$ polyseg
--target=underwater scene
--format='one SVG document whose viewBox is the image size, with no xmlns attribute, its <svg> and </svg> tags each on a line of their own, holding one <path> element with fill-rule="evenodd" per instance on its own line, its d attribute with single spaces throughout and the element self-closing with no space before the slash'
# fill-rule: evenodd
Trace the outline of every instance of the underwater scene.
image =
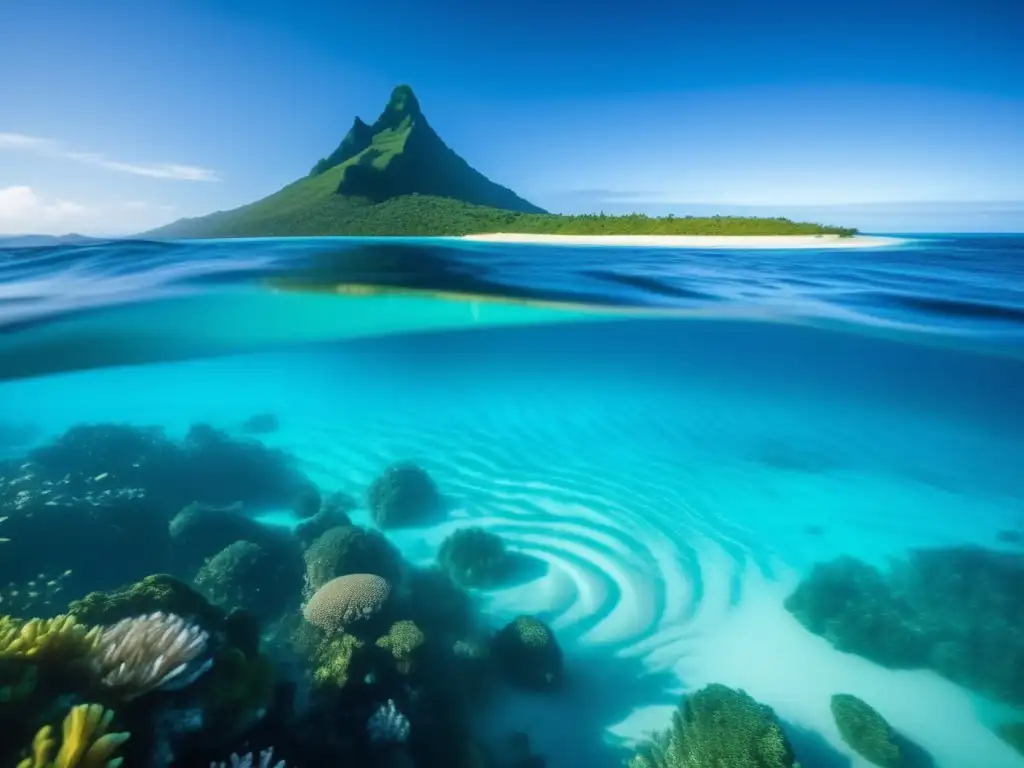
<svg viewBox="0 0 1024 768">
<path fill-rule="evenodd" d="M 430 238 L 123 241 L 0 250 L 0 765 L 21 768 L 126 766 L 351 766 L 475 768 L 863 768 L 1024 768 L 1024 239 L 1018 236 L 910 236 L 887 247 L 756 251 L 520 245 Z"/>
</svg>

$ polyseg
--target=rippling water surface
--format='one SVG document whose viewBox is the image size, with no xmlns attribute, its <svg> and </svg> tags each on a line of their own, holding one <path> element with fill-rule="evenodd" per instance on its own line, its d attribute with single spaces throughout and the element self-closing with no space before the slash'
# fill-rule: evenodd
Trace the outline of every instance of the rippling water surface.
<svg viewBox="0 0 1024 768">
<path fill-rule="evenodd" d="M 1019 553 L 1024 521 L 1024 238 L 951 236 L 908 239 L 902 246 L 873 249 L 721 251 L 472 245 L 457 242 L 304 240 L 167 243 L 129 242 L 0 252 L 0 450 L 13 455 L 80 422 L 158 423 L 177 435 L 199 420 L 234 431 L 253 413 L 273 412 L 281 428 L 262 440 L 294 452 L 317 484 L 362 498 L 371 480 L 391 462 L 412 459 L 427 469 L 454 503 L 444 523 L 394 534 L 409 559 L 430 562 L 446 534 L 469 523 L 485 526 L 543 564 L 528 582 L 479 596 L 498 618 L 532 611 L 549 620 L 565 646 L 575 684 L 554 700 L 507 697 L 500 718 L 529 733 L 554 766 L 617 765 L 614 744 L 663 726 L 681 693 L 712 681 L 743 688 L 779 712 L 809 766 L 867 765 L 841 741 L 829 711 L 829 696 L 848 691 L 869 701 L 942 768 L 1024 766 L 991 729 L 1009 710 L 928 671 L 891 671 L 835 649 L 797 623 L 781 604 L 814 563 L 847 554 L 877 565 L 912 548 L 973 545 Z M 288 513 L 269 511 L 267 522 L 288 524 Z"/>
</svg>

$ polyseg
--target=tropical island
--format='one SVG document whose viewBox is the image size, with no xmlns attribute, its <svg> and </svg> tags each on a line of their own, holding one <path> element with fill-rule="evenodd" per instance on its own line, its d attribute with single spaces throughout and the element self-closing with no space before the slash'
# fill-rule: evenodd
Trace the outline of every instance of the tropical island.
<svg viewBox="0 0 1024 768">
<path fill-rule="evenodd" d="M 731 217 L 651 217 L 639 213 L 619 216 L 602 214 L 568 215 L 550 213 L 485 177 L 445 144 L 428 123 L 410 86 L 402 85 L 395 88 L 384 111 L 371 126 L 357 118 L 335 151 L 318 161 L 307 175 L 254 203 L 200 217 L 182 219 L 141 235 L 152 239 L 318 236 L 438 236 L 501 235 L 506 241 L 516 234 L 539 236 L 625 236 L 827 236 L 851 239 L 857 229 L 791 221 L 785 218 Z"/>
</svg>

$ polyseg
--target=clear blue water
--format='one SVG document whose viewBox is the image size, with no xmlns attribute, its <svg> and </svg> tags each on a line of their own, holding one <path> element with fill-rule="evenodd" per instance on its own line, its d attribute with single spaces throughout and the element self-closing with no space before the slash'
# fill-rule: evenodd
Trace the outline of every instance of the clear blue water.
<svg viewBox="0 0 1024 768">
<path fill-rule="evenodd" d="M 200 421 L 234 432 L 254 413 L 273 412 L 281 428 L 259 439 L 293 453 L 318 486 L 364 498 L 369 483 L 392 461 L 416 460 L 454 502 L 445 521 L 389 534 L 412 562 L 430 562 L 447 533 L 470 523 L 488 528 L 545 565 L 529 583 L 476 594 L 497 625 L 520 612 L 536 613 L 550 623 L 563 645 L 574 684 L 551 698 L 508 693 L 490 712 L 487 728 L 524 730 L 551 766 L 617 766 L 632 741 L 665 724 L 680 695 L 712 681 L 744 689 L 782 717 L 806 766 L 869 765 L 842 741 L 829 711 L 829 696 L 840 691 L 863 697 L 942 768 L 1024 766 L 991 728 L 1022 714 L 1012 706 L 927 670 L 893 670 L 836 649 L 795 621 L 782 602 L 815 563 L 846 554 L 879 566 L 913 548 L 974 545 L 1024 558 L 1024 237 L 942 236 L 886 248 L 736 251 L 472 245 L 457 242 L 306 240 L 112 244 L 0 251 L 0 452 L 13 457 L 81 422 L 157 423 L 176 435 Z M 294 523 L 284 509 L 260 512 L 270 526 Z M 385 287 L 376 293 L 354 293 L 353 284 Z"/>
</svg>

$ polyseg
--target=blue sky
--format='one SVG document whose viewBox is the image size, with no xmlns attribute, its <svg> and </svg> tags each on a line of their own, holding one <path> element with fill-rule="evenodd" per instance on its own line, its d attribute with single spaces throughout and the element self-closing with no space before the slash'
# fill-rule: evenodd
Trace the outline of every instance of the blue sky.
<svg viewBox="0 0 1024 768">
<path fill-rule="evenodd" d="M 356 114 L 373 121 L 396 83 L 409 82 L 440 136 L 480 171 L 547 209 L 559 211 L 739 212 L 792 214 L 884 231 L 1023 229 L 1024 194 L 1024 9 L 1010 0 L 864 0 L 858 3 L 634 0 L 628 3 L 534 0 L 498 4 L 396 0 L 385 4 L 251 0 L 37 0 L 0 4 L 0 231 L 130 233 L 177 218 L 236 206 L 268 194 L 301 175 L 337 144 Z"/>
</svg>

